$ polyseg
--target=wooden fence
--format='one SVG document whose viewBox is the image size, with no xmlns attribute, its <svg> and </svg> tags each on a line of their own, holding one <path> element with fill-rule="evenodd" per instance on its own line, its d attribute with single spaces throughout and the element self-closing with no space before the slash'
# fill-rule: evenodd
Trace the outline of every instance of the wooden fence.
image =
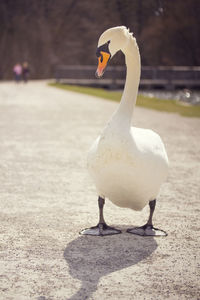
<svg viewBox="0 0 200 300">
<path fill-rule="evenodd" d="M 176 66 L 168 67 L 160 66 L 156 67 L 148 66 L 143 66 L 141 72 L 140 88 L 163 88 L 167 89 L 184 88 L 200 88 L 200 67 Z M 91 66 L 67 65 L 69 66 L 62 65 L 58 65 L 55 70 L 55 78 L 57 82 L 80 85 L 92 86 L 101 87 L 105 87 L 113 89 L 122 88 L 124 84 L 125 80 L 126 72 L 126 68 L 121 66 L 108 66 L 104 75 L 100 80 L 95 77 L 96 66 Z"/>
</svg>

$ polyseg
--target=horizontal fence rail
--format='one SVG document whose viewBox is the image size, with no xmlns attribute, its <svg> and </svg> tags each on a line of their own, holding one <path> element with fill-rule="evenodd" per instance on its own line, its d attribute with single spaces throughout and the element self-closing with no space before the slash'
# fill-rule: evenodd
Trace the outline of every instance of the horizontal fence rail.
<svg viewBox="0 0 200 300">
<path fill-rule="evenodd" d="M 176 88 L 200 88 L 200 67 L 176 66 L 169 67 L 161 66 L 154 67 L 150 66 L 142 66 L 141 73 L 140 87 L 173 89 Z M 68 65 L 60 65 L 55 68 L 55 77 L 56 81 L 61 83 L 82 85 L 91 86 L 107 87 L 112 88 L 122 88 L 125 82 L 126 70 L 125 66 L 108 66 L 104 75 L 102 79 L 100 80 L 95 77 L 96 66 Z"/>
</svg>

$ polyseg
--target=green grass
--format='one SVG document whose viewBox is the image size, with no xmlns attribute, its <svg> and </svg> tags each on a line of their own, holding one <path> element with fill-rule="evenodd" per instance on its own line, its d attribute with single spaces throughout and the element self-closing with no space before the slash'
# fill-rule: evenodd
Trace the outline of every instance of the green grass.
<svg viewBox="0 0 200 300">
<path fill-rule="evenodd" d="M 195 106 L 183 104 L 175 100 L 167 100 L 156 98 L 151 98 L 146 96 L 140 95 L 138 95 L 137 101 L 136 105 L 141 107 L 162 111 L 174 113 L 177 113 L 183 116 L 190 117 L 200 117 L 200 106 Z M 122 93 L 117 91 L 109 91 L 99 88 L 84 87 L 80 86 L 68 85 L 56 83 L 51 83 L 48 85 L 55 87 L 71 91 L 94 96 L 113 101 L 120 101 Z"/>
</svg>

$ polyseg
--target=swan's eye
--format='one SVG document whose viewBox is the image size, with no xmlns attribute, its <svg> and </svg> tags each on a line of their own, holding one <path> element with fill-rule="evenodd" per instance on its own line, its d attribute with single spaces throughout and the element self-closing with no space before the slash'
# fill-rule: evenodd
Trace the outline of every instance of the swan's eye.
<svg viewBox="0 0 200 300">
<path fill-rule="evenodd" d="M 97 48 L 96 55 L 97 57 L 101 56 L 101 63 L 102 61 L 101 51 L 105 52 L 109 54 L 110 54 L 109 47 L 108 46 L 110 42 L 109 40 L 108 42 L 104 44 Z"/>
</svg>

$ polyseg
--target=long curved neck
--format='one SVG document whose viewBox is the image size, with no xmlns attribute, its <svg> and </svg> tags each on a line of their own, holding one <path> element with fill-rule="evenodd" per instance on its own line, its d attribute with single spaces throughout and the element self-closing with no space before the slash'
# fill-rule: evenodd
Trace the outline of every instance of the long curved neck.
<svg viewBox="0 0 200 300">
<path fill-rule="evenodd" d="M 141 69 L 140 56 L 138 47 L 134 38 L 130 36 L 127 47 L 125 47 L 127 48 L 122 50 L 125 56 L 125 60 L 127 68 L 126 79 L 125 85 L 123 93 L 120 104 L 117 110 L 114 114 L 112 120 L 114 122 L 116 121 L 122 125 L 120 126 L 126 126 L 130 127 L 131 125 L 133 113 L 134 108 L 136 103 L 140 78 Z"/>
</svg>

